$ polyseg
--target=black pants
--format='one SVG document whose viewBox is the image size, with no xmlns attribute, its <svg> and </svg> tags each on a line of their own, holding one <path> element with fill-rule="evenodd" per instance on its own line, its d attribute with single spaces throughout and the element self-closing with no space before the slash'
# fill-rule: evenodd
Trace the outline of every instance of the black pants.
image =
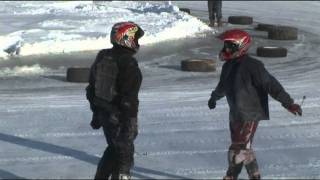
<svg viewBox="0 0 320 180">
<path fill-rule="evenodd" d="M 222 17 L 222 1 L 220 0 L 208 0 L 208 4 L 209 18 L 210 21 L 214 21 L 215 19 L 220 20 Z"/>
<path fill-rule="evenodd" d="M 138 130 L 137 127 L 137 118 L 129 118 L 122 114 L 121 113 L 115 116 L 114 114 L 106 112 L 99 112 L 98 117 L 102 125 L 105 137 L 108 145 L 98 165 L 96 174 L 94 179 L 108 179 L 111 175 L 112 179 L 117 179 L 119 176 L 119 174 L 125 174 L 130 175 L 130 170 L 134 164 L 134 141 L 137 135 Z"/>
</svg>

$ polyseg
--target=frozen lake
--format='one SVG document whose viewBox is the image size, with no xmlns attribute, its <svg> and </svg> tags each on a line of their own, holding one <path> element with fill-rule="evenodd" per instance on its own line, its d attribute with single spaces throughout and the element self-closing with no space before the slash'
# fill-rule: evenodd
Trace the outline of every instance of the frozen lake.
<svg viewBox="0 0 320 180">
<path fill-rule="evenodd" d="M 219 101 L 215 110 L 209 111 L 207 101 L 219 78 L 222 62 L 217 61 L 217 72 L 205 73 L 184 72 L 180 70 L 180 61 L 191 57 L 215 59 L 222 45 L 215 37 L 213 30 L 177 40 L 166 40 L 144 45 L 136 56 L 144 77 L 140 94 L 139 135 L 136 141 L 135 167 L 133 171 L 134 178 L 158 179 L 186 178 L 197 179 L 220 179 L 224 176 L 227 166 L 227 152 L 230 142 L 228 126 L 228 108 L 225 98 Z M 90 128 L 91 112 L 85 97 L 85 83 L 70 83 L 65 81 L 66 68 L 73 66 L 90 66 L 97 51 L 66 54 L 37 55 L 10 58 L 1 60 L 0 65 L 0 178 L 39 178 L 86 179 L 93 178 L 99 158 L 102 154 L 106 144 L 101 130 L 95 131 Z M 267 45 L 276 45 L 288 48 L 288 58 L 259 58 L 270 72 L 277 78 L 296 101 L 300 103 L 304 94 L 307 98 L 303 106 L 303 117 L 295 117 L 288 112 L 277 102 L 270 97 L 270 108 L 271 120 L 260 122 L 253 144 L 263 178 L 298 178 L 307 179 L 320 178 L 320 131 L 319 109 L 320 105 L 320 92 L 319 69 L 320 65 L 319 50 L 320 39 L 318 35 L 320 21 L 309 17 L 319 17 L 320 2 L 275 2 L 239 2 L 225 1 L 223 7 L 224 18 L 230 15 L 250 15 L 258 22 L 290 25 L 299 28 L 299 36 L 297 41 L 276 41 L 267 39 L 267 33 L 255 31 L 253 26 L 241 26 L 229 25 L 217 30 L 217 34 L 228 28 L 239 27 L 248 31 L 253 36 L 253 44 L 249 54 L 255 56 L 256 46 Z M 192 8 L 190 13 L 206 21 L 207 15 L 206 2 L 173 2 L 179 6 Z M 244 169 L 240 178 L 248 178 Z M 6 29 L 12 33 L 13 29 Z M 286 11 L 282 10 L 286 5 Z"/>
</svg>

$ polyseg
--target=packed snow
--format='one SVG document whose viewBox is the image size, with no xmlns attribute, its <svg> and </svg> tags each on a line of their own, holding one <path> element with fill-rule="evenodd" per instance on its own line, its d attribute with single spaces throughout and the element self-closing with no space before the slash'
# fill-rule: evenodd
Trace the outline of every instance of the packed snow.
<svg viewBox="0 0 320 180">
<path fill-rule="evenodd" d="M 1 55 L 0 68 L 0 178 L 51 179 L 92 179 L 98 162 L 106 146 L 102 131 L 92 130 L 89 125 L 92 114 L 85 96 L 86 83 L 70 83 L 65 80 L 67 67 L 80 66 L 89 67 L 95 58 L 98 49 L 110 47 L 108 34 L 113 23 L 126 20 L 132 20 L 140 24 L 147 31 L 140 50 L 136 56 L 144 77 L 139 97 L 140 101 L 139 114 L 139 134 L 136 141 L 135 166 L 132 172 L 133 178 L 150 179 L 223 179 L 227 166 L 227 151 L 230 144 L 230 136 L 228 128 L 228 106 L 225 98 L 218 101 L 216 109 L 211 112 L 206 105 L 212 89 L 218 84 L 222 62 L 216 59 L 222 45 L 215 36 L 225 30 L 236 27 L 247 30 L 253 36 L 253 43 L 249 53 L 264 63 L 267 69 L 276 77 L 297 103 L 301 103 L 303 95 L 307 97 L 303 105 L 303 117 L 295 117 L 282 107 L 278 102 L 269 97 L 271 120 L 260 122 L 253 144 L 263 179 L 320 179 L 320 142 L 320 113 L 320 82 L 318 78 L 320 74 L 320 45 L 320 20 L 315 18 L 320 16 L 320 3 L 316 1 L 303 2 L 295 1 L 223 1 L 223 17 L 225 21 L 229 15 L 248 15 L 253 17 L 255 24 L 246 26 L 226 24 L 223 28 L 210 29 L 201 21 L 208 21 L 207 1 L 163 2 L 91 2 L 87 1 L 75 2 L 15 2 L 1 2 L 0 11 L 0 47 L 5 49 L 12 45 L 13 49 L 21 44 L 19 55 L 6 53 Z M 277 41 L 267 39 L 267 33 L 254 30 L 256 22 L 294 26 L 299 29 L 298 41 Z M 180 61 L 189 58 L 208 58 L 217 60 L 217 71 L 208 73 L 192 72 L 184 72 L 180 70 Z M 264 58 L 256 57 L 257 46 L 280 47 L 288 48 L 288 56 L 284 58 Z M 177 7 L 186 7 L 191 9 L 191 15 L 177 11 Z M 244 168 L 239 178 L 248 178 Z M 66 49 L 77 51 L 68 53 Z M 73 47 L 61 48 L 67 45 Z"/>
<path fill-rule="evenodd" d="M 162 3 L 153 2 L 115 1 L 98 2 L 90 1 L 68 1 L 64 2 L 60 1 L 54 2 L 55 1 L 44 2 L 17 1 L 13 2 L 1 2 L 0 12 L 0 16 L 3 20 L 0 25 L 0 59 L 13 54 L 18 54 L 22 56 L 53 53 L 63 53 L 87 50 L 96 50 L 112 46 L 109 41 L 110 32 L 113 24 L 122 21 L 133 21 L 140 25 L 145 31 L 145 35 L 141 40 L 142 45 L 160 42 L 166 40 L 183 38 L 194 35 L 211 29 L 198 19 L 183 12 L 180 12 L 178 7 L 168 2 Z M 18 47 L 20 48 L 19 53 L 15 53 Z M 11 47 L 9 53 L 4 51 Z M 191 23 L 194 28 L 189 28 Z"/>
</svg>

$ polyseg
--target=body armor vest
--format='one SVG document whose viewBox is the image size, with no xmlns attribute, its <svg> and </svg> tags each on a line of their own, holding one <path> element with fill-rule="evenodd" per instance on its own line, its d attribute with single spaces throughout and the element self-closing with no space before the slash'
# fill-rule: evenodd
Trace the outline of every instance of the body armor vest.
<svg viewBox="0 0 320 180">
<path fill-rule="evenodd" d="M 99 98 L 108 102 L 111 102 L 117 94 L 116 85 L 118 73 L 119 69 L 118 70 L 117 60 L 110 55 L 105 55 L 101 61 L 97 63 L 96 67 L 95 80 L 95 96 Z"/>
</svg>

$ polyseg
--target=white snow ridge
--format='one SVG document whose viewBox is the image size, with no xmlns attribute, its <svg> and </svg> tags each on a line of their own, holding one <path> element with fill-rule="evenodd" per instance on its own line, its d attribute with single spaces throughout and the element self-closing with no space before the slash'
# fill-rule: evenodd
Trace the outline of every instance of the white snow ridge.
<svg viewBox="0 0 320 180">
<path fill-rule="evenodd" d="M 179 11 L 177 6 L 175 6 L 170 3 L 142 2 L 135 2 L 131 1 L 127 2 L 117 1 L 98 2 L 84 1 L 60 2 L 19 2 L 1 2 L 2 6 L 7 8 L 1 9 L 0 14 L 10 19 L 24 16 L 26 23 L 17 24 L 13 21 L 8 20 L 8 25 L 19 29 L 20 36 L 16 37 L 25 40 L 19 51 L 16 49 L 17 38 L 4 41 L 10 34 L 0 36 L 1 43 L 0 48 L 0 57 L 5 57 L 9 54 L 19 54 L 22 56 L 53 53 L 62 53 L 89 50 L 96 50 L 111 47 L 109 40 L 110 31 L 113 24 L 122 21 L 133 21 L 140 25 L 146 32 L 140 43 L 142 45 L 173 39 L 183 38 L 189 36 L 193 36 L 197 33 L 207 31 L 211 28 L 196 18 Z"/>
<path fill-rule="evenodd" d="M 0 77 L 18 76 L 30 76 L 39 75 L 43 74 L 48 71 L 48 68 L 42 67 L 41 68 L 39 64 L 34 64 L 36 65 L 28 66 L 16 66 L 12 68 L 8 68 L 8 67 L 0 69 Z"/>
</svg>

